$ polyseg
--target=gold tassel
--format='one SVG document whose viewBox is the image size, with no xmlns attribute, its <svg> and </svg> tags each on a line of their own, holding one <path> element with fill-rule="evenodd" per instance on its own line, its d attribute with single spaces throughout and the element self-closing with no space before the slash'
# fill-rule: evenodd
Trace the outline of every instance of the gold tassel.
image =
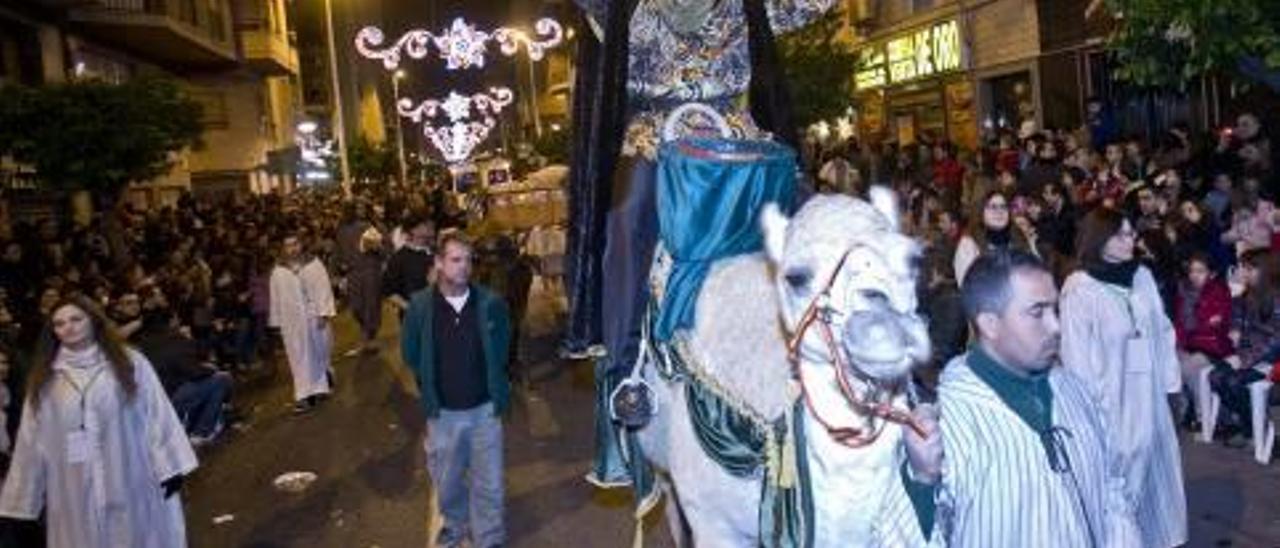
<svg viewBox="0 0 1280 548">
<path fill-rule="evenodd" d="M 781 467 L 781 456 L 779 452 L 779 445 L 772 430 L 766 430 L 766 436 L 764 454 L 766 459 L 765 468 L 767 475 L 766 481 L 771 485 L 777 485 L 780 479 L 779 475 Z"/>
<path fill-rule="evenodd" d="M 783 444 L 780 449 L 782 453 L 781 458 L 782 467 L 778 484 L 783 489 L 791 488 L 795 486 L 798 473 L 796 458 L 796 443 L 793 432 L 791 416 L 791 412 L 787 411 L 784 415 L 786 419 L 786 431 Z"/>
</svg>

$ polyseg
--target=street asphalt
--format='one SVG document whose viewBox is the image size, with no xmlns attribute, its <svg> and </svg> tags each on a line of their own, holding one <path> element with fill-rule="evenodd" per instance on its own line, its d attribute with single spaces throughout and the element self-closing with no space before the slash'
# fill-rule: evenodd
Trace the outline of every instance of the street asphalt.
<svg viewBox="0 0 1280 548">
<path fill-rule="evenodd" d="M 291 389 L 287 368 L 282 362 L 254 373 L 240 382 L 235 400 L 247 419 L 216 444 L 200 451 L 201 465 L 185 491 L 188 532 L 193 547 L 283 548 L 287 547 L 390 548 L 430 546 L 428 531 L 438 526 L 431 509 L 422 440 L 424 425 L 411 378 L 398 359 L 396 315 L 386 314 L 379 354 L 344 358 L 341 353 L 354 345 L 355 329 L 345 313 L 338 320 L 336 395 L 308 416 L 293 416 L 289 411 Z M 514 392 L 512 411 L 506 422 L 506 484 L 509 545 L 513 547 L 630 547 L 635 527 L 627 493 L 596 491 L 580 479 L 588 468 L 592 441 L 592 386 L 590 363 L 558 361 L 553 352 L 559 315 L 564 306 L 541 291 L 536 282 L 521 352 L 529 381 Z M 1192 547 L 1241 547 L 1280 548 L 1280 461 L 1264 467 L 1252 462 L 1251 452 L 1197 443 L 1185 437 L 1183 442 Z M 287 493 L 272 487 L 275 477 L 291 471 L 313 472 L 318 478 L 302 493 Z M 666 548 L 673 545 L 658 509 L 644 525 L 645 546 Z"/>
</svg>

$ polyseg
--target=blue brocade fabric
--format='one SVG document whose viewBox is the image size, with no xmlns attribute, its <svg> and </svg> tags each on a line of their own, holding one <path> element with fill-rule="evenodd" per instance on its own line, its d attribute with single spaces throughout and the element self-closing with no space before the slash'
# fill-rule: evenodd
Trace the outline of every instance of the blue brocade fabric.
<svg viewBox="0 0 1280 548">
<path fill-rule="evenodd" d="M 777 203 L 784 213 L 790 213 L 793 204 L 796 179 L 796 154 L 789 147 L 770 141 L 690 138 L 666 143 L 659 150 L 657 202 L 661 240 L 673 262 L 654 329 L 655 339 L 667 342 L 676 330 L 693 327 L 697 297 L 713 262 L 720 259 L 761 250 L 763 240 L 758 221 L 761 210 L 769 202 Z"/>
</svg>

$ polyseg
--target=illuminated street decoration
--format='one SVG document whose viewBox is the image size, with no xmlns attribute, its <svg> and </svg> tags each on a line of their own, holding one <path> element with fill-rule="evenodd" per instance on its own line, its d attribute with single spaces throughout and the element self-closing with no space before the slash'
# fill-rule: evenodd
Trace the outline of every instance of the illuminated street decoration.
<svg viewBox="0 0 1280 548">
<path fill-rule="evenodd" d="M 447 162 L 454 163 L 465 161 L 476 147 L 485 139 L 496 125 L 494 117 L 513 101 L 513 93 L 508 88 L 491 88 L 489 92 L 466 96 L 453 91 L 444 99 L 428 99 L 415 106 L 410 98 L 401 99 L 397 106 L 399 115 L 423 125 L 423 133 L 440 152 Z M 433 125 L 430 121 L 443 115 L 450 122 L 445 125 Z M 483 117 L 468 122 L 473 110 Z"/>
<path fill-rule="evenodd" d="M 329 164 L 335 156 L 333 149 L 334 143 L 332 139 L 321 139 L 317 132 L 318 126 L 315 122 L 305 121 L 298 124 L 295 134 L 295 143 L 299 149 L 299 164 L 298 168 L 300 179 L 311 182 L 331 180 L 330 168 Z"/>
<path fill-rule="evenodd" d="M 444 32 L 438 34 L 419 29 L 410 30 L 389 45 L 383 30 L 372 26 L 363 28 L 355 37 L 355 47 L 363 57 L 380 61 L 388 71 L 397 71 L 403 56 L 421 60 L 435 52 L 450 71 L 485 67 L 489 43 L 496 43 L 502 55 L 514 57 L 523 47 L 532 62 L 541 60 L 547 50 L 562 44 L 565 35 L 562 26 L 553 19 L 545 18 L 534 22 L 535 37 L 514 28 L 501 27 L 488 32 L 480 30 L 462 18 L 456 18 Z M 489 92 L 464 95 L 453 90 L 444 99 L 430 99 L 415 105 L 412 99 L 398 99 L 396 106 L 399 115 L 422 125 L 423 133 L 441 153 L 448 163 L 464 162 L 497 124 L 495 117 L 515 99 L 509 88 L 491 88 Z M 449 120 L 443 124 L 433 124 L 434 120 L 443 116 Z M 474 110 L 480 118 L 471 119 Z"/>
<path fill-rule="evenodd" d="M 959 22 L 955 20 L 947 20 L 862 49 L 858 51 L 858 67 L 855 77 L 856 88 L 860 91 L 916 80 L 963 69 L 965 61 Z"/>
<path fill-rule="evenodd" d="M 535 22 L 535 32 L 540 36 L 548 36 L 548 39 L 539 41 L 531 39 L 526 33 L 505 27 L 495 30 L 493 37 L 500 46 L 502 53 L 507 56 L 513 56 L 518 52 L 520 44 L 524 44 L 529 56 L 532 61 L 539 61 L 544 57 L 546 49 L 557 47 L 563 40 L 563 30 L 560 23 L 546 17 Z"/>
<path fill-rule="evenodd" d="M 853 137 L 855 133 L 854 123 L 851 116 L 843 116 L 837 119 L 835 132 L 837 138 L 841 141 L 846 141 Z"/>
<path fill-rule="evenodd" d="M 411 99 L 402 98 L 397 106 L 399 114 L 420 124 L 424 118 L 434 118 L 443 113 L 453 122 L 461 121 L 469 118 L 473 107 L 482 114 L 490 116 L 496 115 L 513 102 L 513 93 L 509 88 L 490 88 L 489 94 L 482 93 L 465 96 L 453 91 L 443 100 L 429 99 L 416 106 Z"/>
<path fill-rule="evenodd" d="M 486 118 L 481 121 L 463 122 L 456 122 L 452 124 L 439 127 L 423 124 L 423 133 L 441 153 L 442 157 L 449 163 L 461 163 L 471 156 L 472 151 L 485 139 L 494 127 L 496 123 L 493 118 Z"/>
<path fill-rule="evenodd" d="M 402 54 L 414 59 L 424 59 L 434 47 L 439 57 L 445 60 L 447 69 L 454 70 L 485 67 L 488 42 L 498 43 L 502 55 L 514 56 L 523 44 L 531 60 L 542 60 L 547 49 L 558 46 L 563 40 L 563 27 L 553 19 L 546 18 L 536 21 L 534 29 L 539 39 L 535 39 L 520 30 L 504 27 L 488 32 L 482 31 L 458 17 L 445 32 L 438 34 L 420 29 L 410 30 L 389 46 L 385 47 L 386 37 L 382 30 L 376 27 L 365 27 L 356 34 L 355 45 L 360 54 L 367 58 L 380 60 L 387 70 L 395 70 L 400 65 Z"/>
</svg>

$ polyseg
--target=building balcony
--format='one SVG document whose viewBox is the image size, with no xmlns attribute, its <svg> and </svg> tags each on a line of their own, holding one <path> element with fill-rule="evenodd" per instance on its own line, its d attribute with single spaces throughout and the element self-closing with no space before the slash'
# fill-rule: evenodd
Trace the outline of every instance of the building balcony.
<svg viewBox="0 0 1280 548">
<path fill-rule="evenodd" d="M 287 36 L 272 32 L 266 28 L 243 28 L 238 31 L 243 61 L 250 69 L 267 75 L 278 76 L 297 75 L 299 71 L 299 61 L 298 52 Z"/>
<path fill-rule="evenodd" d="M 229 65 L 237 61 L 227 0 L 83 0 L 67 5 L 67 18 L 85 35 L 104 44 L 119 48 L 143 59 L 178 70 L 204 68 Z"/>
</svg>

